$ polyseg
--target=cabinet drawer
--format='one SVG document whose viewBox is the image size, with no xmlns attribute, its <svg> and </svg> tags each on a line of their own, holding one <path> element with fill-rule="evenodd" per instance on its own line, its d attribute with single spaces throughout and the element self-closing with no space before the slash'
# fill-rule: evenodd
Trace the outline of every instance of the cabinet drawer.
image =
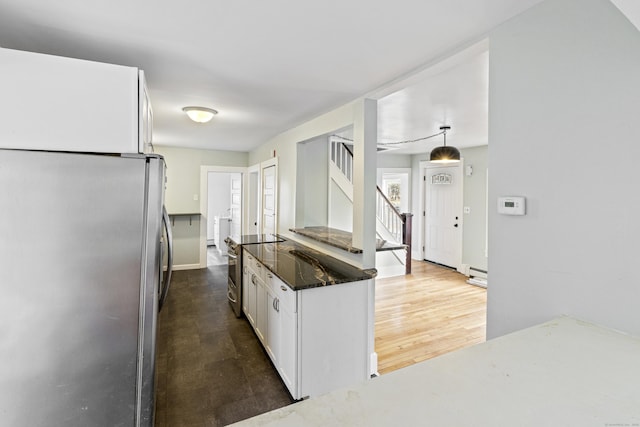
<svg viewBox="0 0 640 427">
<path fill-rule="evenodd" d="M 246 251 L 243 251 L 243 268 L 251 268 L 250 264 L 251 262 L 254 258 L 251 254 L 250 256 Z"/>
<path fill-rule="evenodd" d="M 288 286 L 279 278 L 269 271 L 267 271 L 265 283 L 266 283 L 280 302 L 280 308 L 284 308 L 291 312 L 297 312 L 297 305 L 296 292 Z"/>
<path fill-rule="evenodd" d="M 245 254 L 244 262 L 244 266 L 245 266 L 263 281 L 265 280 L 265 272 L 266 268 L 253 256 L 249 254 Z"/>
</svg>

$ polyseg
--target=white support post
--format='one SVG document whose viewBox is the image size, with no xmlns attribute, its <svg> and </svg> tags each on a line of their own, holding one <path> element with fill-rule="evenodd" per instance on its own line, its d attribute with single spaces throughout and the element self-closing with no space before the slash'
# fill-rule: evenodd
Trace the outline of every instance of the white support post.
<svg viewBox="0 0 640 427">
<path fill-rule="evenodd" d="M 376 242 L 376 177 L 377 129 L 377 100 L 363 99 L 356 103 L 354 107 L 354 148 L 353 171 L 353 246 L 363 248 L 362 268 L 375 268 Z"/>
</svg>

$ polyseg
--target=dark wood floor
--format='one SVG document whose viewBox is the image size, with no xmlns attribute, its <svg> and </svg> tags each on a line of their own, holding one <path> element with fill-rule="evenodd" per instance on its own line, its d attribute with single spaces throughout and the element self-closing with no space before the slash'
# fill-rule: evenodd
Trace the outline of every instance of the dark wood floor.
<svg viewBox="0 0 640 427">
<path fill-rule="evenodd" d="M 188 427 L 221 426 L 251 417 L 255 415 L 285 406 L 293 402 L 289 394 L 247 321 L 235 318 L 226 298 L 227 265 L 216 265 L 203 270 L 175 271 L 167 303 L 160 314 L 158 336 L 156 427 Z"/>
</svg>

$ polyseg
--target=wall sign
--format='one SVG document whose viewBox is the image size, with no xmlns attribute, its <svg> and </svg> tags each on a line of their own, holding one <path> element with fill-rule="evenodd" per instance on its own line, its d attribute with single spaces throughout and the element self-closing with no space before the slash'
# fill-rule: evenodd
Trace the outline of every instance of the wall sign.
<svg viewBox="0 0 640 427">
<path fill-rule="evenodd" d="M 450 174 L 444 173 L 440 173 L 431 176 L 431 184 L 452 184 L 452 175 Z"/>
</svg>

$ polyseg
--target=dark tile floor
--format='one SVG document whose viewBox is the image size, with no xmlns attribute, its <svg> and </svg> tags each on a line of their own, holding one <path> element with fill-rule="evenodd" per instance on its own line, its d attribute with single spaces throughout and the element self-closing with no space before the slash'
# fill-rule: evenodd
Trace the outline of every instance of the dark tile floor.
<svg viewBox="0 0 640 427">
<path fill-rule="evenodd" d="M 158 334 L 156 427 L 197 427 L 222 426 L 291 404 L 293 401 L 246 319 L 236 319 L 226 299 L 227 265 L 215 265 L 205 269 L 174 272 L 168 299 L 160 314 Z"/>
</svg>

